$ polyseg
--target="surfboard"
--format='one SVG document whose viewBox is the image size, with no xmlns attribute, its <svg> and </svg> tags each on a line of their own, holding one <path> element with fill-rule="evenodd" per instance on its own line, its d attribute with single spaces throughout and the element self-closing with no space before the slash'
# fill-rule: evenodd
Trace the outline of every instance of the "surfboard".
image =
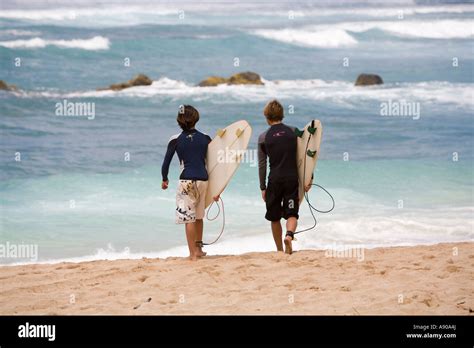
<svg viewBox="0 0 474 348">
<path fill-rule="evenodd" d="M 322 123 L 318 120 L 311 120 L 301 131 L 297 130 L 297 162 L 299 182 L 299 198 L 301 203 L 304 196 L 304 187 L 312 182 L 311 181 L 312 175 L 316 169 L 316 166 L 320 151 L 320 146 L 322 135 Z"/>
<path fill-rule="evenodd" d="M 239 166 L 247 148 L 252 133 L 252 129 L 247 121 L 240 120 L 222 129 L 218 130 L 215 136 L 208 146 L 206 162 L 208 174 L 208 184 L 205 201 L 206 209 L 213 201 L 213 197 L 220 195 L 230 181 L 233 175 Z"/>
</svg>

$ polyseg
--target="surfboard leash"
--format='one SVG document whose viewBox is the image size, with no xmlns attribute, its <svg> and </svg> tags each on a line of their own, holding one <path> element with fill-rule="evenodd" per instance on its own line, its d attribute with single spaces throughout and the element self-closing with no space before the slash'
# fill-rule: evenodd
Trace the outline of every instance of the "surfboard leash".
<svg viewBox="0 0 474 348">
<path fill-rule="evenodd" d="M 308 192 L 304 192 L 304 196 L 307 203 L 314 222 L 313 226 L 299 231 L 294 232 L 295 235 L 301 233 L 309 231 L 313 229 L 317 226 L 317 220 L 314 212 L 324 213 L 328 213 L 335 209 L 335 201 L 333 196 L 321 185 L 312 183 L 311 186 L 316 186 L 320 188 L 328 194 L 332 201 L 332 206 L 329 210 L 323 211 L 324 210 L 319 210 L 311 204 Z M 306 157 L 310 155 L 308 152 L 309 143 L 311 138 L 315 133 L 316 129 L 313 127 L 309 127 L 312 129 L 308 129 L 310 135 L 307 142 L 305 150 L 304 162 L 303 173 L 303 189 L 304 191 L 304 186 L 306 170 Z M 313 157 L 316 153 L 311 152 Z"/>
<path fill-rule="evenodd" d="M 209 207 L 206 213 L 206 219 L 209 221 L 213 221 L 217 219 L 221 212 L 221 208 L 218 202 L 217 201 L 213 201 Z M 224 202 L 221 197 L 219 197 L 222 207 L 222 225 L 221 230 L 219 234 L 215 240 L 209 243 L 206 243 L 202 241 L 197 241 L 196 244 L 201 247 L 214 244 L 219 240 L 223 233 L 225 228 L 225 215 Z M 209 218 L 209 212 L 211 211 L 211 207 L 215 204 L 216 204 L 218 209 L 218 211 L 215 217 L 211 218 Z"/>
</svg>

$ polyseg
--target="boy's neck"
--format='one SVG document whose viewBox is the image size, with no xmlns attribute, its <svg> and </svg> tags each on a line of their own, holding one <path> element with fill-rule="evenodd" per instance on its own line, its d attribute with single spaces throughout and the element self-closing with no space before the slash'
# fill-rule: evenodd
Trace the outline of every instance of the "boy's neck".
<svg viewBox="0 0 474 348">
<path fill-rule="evenodd" d="M 276 121 L 274 122 L 269 122 L 270 127 L 271 126 L 275 125 L 282 124 L 282 121 Z"/>
</svg>

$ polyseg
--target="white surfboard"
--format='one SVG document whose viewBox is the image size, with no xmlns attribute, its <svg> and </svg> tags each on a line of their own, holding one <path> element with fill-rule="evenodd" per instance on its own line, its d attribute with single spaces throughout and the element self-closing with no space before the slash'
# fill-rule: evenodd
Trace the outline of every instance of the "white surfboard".
<svg viewBox="0 0 474 348">
<path fill-rule="evenodd" d="M 299 181 L 299 198 L 301 203 L 304 196 L 304 187 L 312 182 L 311 181 L 312 175 L 316 169 L 316 166 L 320 151 L 320 146 L 322 135 L 322 123 L 318 120 L 312 120 L 300 131 L 304 132 L 297 137 L 297 161 Z"/>
<path fill-rule="evenodd" d="M 252 133 L 252 129 L 247 121 L 242 120 L 231 124 L 225 128 L 218 130 L 216 135 L 209 145 L 208 148 L 206 162 L 208 174 L 208 186 L 206 194 L 205 204 L 206 208 L 213 202 L 213 197 L 220 195 L 222 193 L 240 164 L 248 145 Z"/>
</svg>

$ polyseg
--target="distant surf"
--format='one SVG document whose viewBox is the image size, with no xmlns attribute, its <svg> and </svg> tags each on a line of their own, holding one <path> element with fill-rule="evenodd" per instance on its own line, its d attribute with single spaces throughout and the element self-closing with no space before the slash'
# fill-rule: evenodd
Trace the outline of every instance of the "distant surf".
<svg viewBox="0 0 474 348">
<path fill-rule="evenodd" d="M 109 49 L 110 43 L 108 39 L 104 37 L 100 36 L 96 36 L 89 39 L 56 40 L 50 40 L 44 39 L 37 37 L 26 40 L 0 41 L 0 46 L 13 49 L 30 49 L 43 48 L 47 46 L 55 46 L 61 48 L 73 48 L 87 50 L 105 50 Z"/>
<path fill-rule="evenodd" d="M 126 97 L 151 98 L 159 96 L 176 98 L 191 97 L 216 103 L 226 103 L 250 101 L 264 101 L 277 94 L 282 98 L 304 98 L 317 101 L 331 101 L 348 106 L 362 100 L 414 99 L 428 103 L 441 103 L 452 104 L 464 107 L 474 107 L 474 102 L 472 95 L 474 88 L 472 84 L 462 83 L 451 83 L 444 81 L 432 81 L 412 83 L 397 83 L 365 88 L 356 87 L 352 82 L 338 80 L 334 81 L 327 81 L 319 79 L 297 80 L 264 80 L 265 86 L 220 85 L 215 87 L 198 87 L 188 82 L 164 77 L 154 81 L 151 86 L 139 86 L 117 91 L 106 90 L 98 91 L 69 92 L 61 93 L 56 90 L 36 91 L 20 91 L 15 93 L 18 97 L 27 98 L 103 98 Z"/>
<path fill-rule="evenodd" d="M 474 21 L 466 20 L 438 20 L 434 21 L 408 20 L 398 21 L 380 21 L 348 22 L 311 26 L 307 26 L 295 29 L 262 29 L 249 32 L 262 37 L 287 43 L 304 46 L 324 48 L 351 47 L 358 45 L 358 40 L 350 33 L 362 33 L 372 30 L 377 29 L 393 35 L 406 37 L 434 39 L 466 39 L 474 36 Z"/>
</svg>

